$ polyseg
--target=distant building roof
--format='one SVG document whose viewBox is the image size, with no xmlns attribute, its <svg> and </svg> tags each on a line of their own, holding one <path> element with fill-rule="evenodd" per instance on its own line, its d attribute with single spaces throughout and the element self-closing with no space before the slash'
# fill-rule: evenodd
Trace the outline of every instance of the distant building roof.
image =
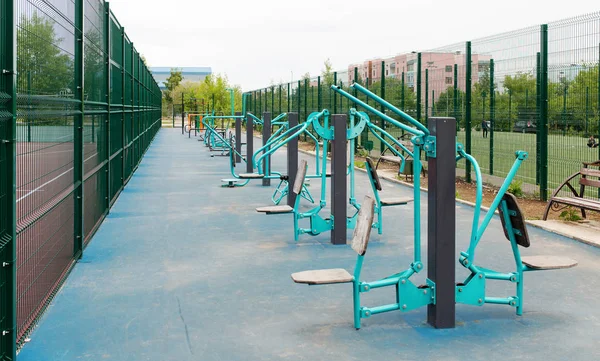
<svg viewBox="0 0 600 361">
<path fill-rule="evenodd" d="M 153 73 L 170 73 L 172 68 L 176 68 L 181 70 L 183 72 L 181 73 L 192 74 L 205 75 L 212 74 L 212 71 L 211 67 L 150 67 L 150 71 Z"/>
</svg>

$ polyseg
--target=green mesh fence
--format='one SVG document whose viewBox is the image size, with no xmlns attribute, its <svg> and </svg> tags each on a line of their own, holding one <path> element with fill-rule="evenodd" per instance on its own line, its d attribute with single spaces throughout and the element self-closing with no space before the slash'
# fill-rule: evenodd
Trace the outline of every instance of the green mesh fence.
<svg viewBox="0 0 600 361">
<path fill-rule="evenodd" d="M 515 150 L 526 150 L 530 157 L 522 166 L 517 176 L 526 191 L 537 193 L 543 201 L 570 175 L 577 172 L 586 163 L 600 160 L 600 147 L 589 147 L 587 143 L 600 142 L 600 25 L 600 12 L 539 26 L 534 26 L 471 41 L 452 44 L 434 49 L 397 55 L 383 59 L 373 59 L 349 66 L 346 70 L 324 74 L 320 76 L 271 86 L 285 94 L 281 111 L 299 111 L 301 121 L 312 111 L 326 108 L 332 113 L 346 113 L 353 104 L 330 91 L 330 85 L 335 84 L 354 94 L 348 85 L 357 82 L 426 125 L 429 116 L 457 118 L 458 139 L 477 160 L 487 180 L 503 180 L 513 162 Z M 383 148 L 374 136 L 365 132 L 360 138 L 359 144 L 370 151 L 371 155 L 378 156 Z M 472 176 L 472 169 L 462 161 L 456 165 L 469 180 Z M 250 98 L 261 104 L 261 90 L 250 91 Z M 386 125 L 387 130 L 396 137 L 403 137 L 403 131 Z M 600 193 L 593 188 L 585 197 L 597 199 Z M 371 114 L 372 122 L 381 125 L 381 119 Z M 364 96 L 358 94 L 358 98 L 373 106 Z"/>
<path fill-rule="evenodd" d="M 108 212 L 109 208 L 131 176 L 160 126 L 161 93 L 150 73 L 105 2 L 100 0 L 48 1 L 8 0 L 0 3 L 0 68 L 4 72 L 0 80 L 0 216 L 0 256 L 4 265 L 0 271 L 0 360 L 14 360 L 17 344 L 21 344 Z"/>
</svg>

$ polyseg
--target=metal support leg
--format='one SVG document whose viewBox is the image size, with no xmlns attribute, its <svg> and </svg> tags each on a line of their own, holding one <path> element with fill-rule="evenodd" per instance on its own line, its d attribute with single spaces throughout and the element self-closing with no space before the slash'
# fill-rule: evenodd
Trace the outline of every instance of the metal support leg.
<svg viewBox="0 0 600 361">
<path fill-rule="evenodd" d="M 287 147 L 287 165 L 288 183 L 288 187 L 287 204 L 292 207 L 295 205 L 296 198 L 297 196 L 292 190 L 295 180 L 298 167 L 298 138 L 294 138 L 288 142 Z M 288 129 L 292 129 L 294 127 L 298 125 L 298 113 L 294 112 L 288 114 Z"/>
<path fill-rule="evenodd" d="M 263 146 L 266 144 L 271 136 L 271 112 L 263 112 L 263 127 L 262 131 L 263 141 Z M 270 162 L 271 158 L 269 154 L 264 160 L 264 167 L 265 177 L 262 181 L 262 186 L 271 186 L 271 180 L 267 178 L 270 174 Z M 266 148 L 265 151 L 267 151 L 271 148 Z"/>
<path fill-rule="evenodd" d="M 332 123 L 334 127 L 334 138 L 332 148 L 333 154 L 331 184 L 332 189 L 331 194 L 333 226 L 331 234 L 331 243 L 337 245 L 342 244 L 346 244 L 347 222 L 347 181 L 346 172 L 347 168 L 346 149 L 347 139 L 346 135 L 347 119 L 347 115 L 343 114 L 336 114 L 332 116 Z"/>
<path fill-rule="evenodd" d="M 242 119 L 235 119 L 235 140 L 236 138 L 235 149 L 237 153 L 236 155 L 235 153 L 235 163 L 241 163 L 241 157 L 240 157 L 242 145 L 241 132 Z M 241 113 L 242 112 L 236 112 L 235 115 L 240 117 Z"/>
<path fill-rule="evenodd" d="M 246 142 L 246 156 L 247 166 L 246 173 L 253 173 L 252 156 L 254 152 L 253 145 L 253 120 L 250 116 L 246 116 L 246 129 L 247 133 Z"/>
<path fill-rule="evenodd" d="M 454 118 L 435 118 L 429 118 L 428 127 L 432 137 L 435 137 L 435 156 L 428 155 L 428 262 L 428 278 L 435 283 L 436 291 L 436 304 L 428 305 L 427 319 L 428 323 L 437 328 L 455 328 L 455 199 L 455 182 L 456 122 Z"/>
</svg>

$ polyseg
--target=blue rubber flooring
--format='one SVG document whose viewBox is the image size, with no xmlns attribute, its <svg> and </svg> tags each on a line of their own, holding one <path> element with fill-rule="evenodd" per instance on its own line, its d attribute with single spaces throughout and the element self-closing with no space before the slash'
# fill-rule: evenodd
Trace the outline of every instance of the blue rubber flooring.
<svg viewBox="0 0 600 361">
<path fill-rule="evenodd" d="M 305 235 L 295 244 L 290 215 L 267 216 L 256 213 L 255 207 L 268 205 L 277 181 L 270 187 L 262 187 L 260 180 L 236 189 L 220 188 L 221 178 L 229 178 L 228 158 L 212 157 L 203 144 L 175 129 L 161 129 L 137 171 L 69 277 L 19 355 L 18 361 L 67 360 L 181 360 L 492 360 L 600 360 L 600 276 L 600 250 L 530 227 L 531 247 L 522 254 L 566 255 L 579 260 L 578 268 L 525 274 L 524 316 L 517 316 L 512 307 L 493 305 L 479 307 L 456 305 L 457 328 L 437 331 L 426 323 L 426 308 L 405 313 L 389 312 L 363 320 L 363 329 L 355 331 L 352 321 L 352 296 L 350 284 L 314 287 L 293 284 L 289 274 L 306 269 L 333 268 L 353 269 L 356 255 L 349 246 L 331 246 L 328 233 L 313 237 Z M 375 280 L 406 269 L 412 260 L 413 244 L 412 205 L 384 209 L 384 234 L 373 232 L 363 270 L 363 280 Z M 510 271 L 515 269 L 509 244 L 504 237 L 499 219 L 495 217 L 478 247 L 476 263 L 491 269 Z M 473 209 L 457 204 L 457 253 L 467 248 Z M 363 305 L 374 306 L 395 302 L 392 287 L 363 294 Z M 489 295 L 502 297 L 515 294 L 511 284 L 489 281 Z M 371 193 L 366 174 L 357 171 L 356 187 L 357 199 Z M 413 190 L 384 181 L 384 194 L 391 196 L 409 196 Z M 285 150 L 274 154 L 273 169 L 285 169 Z M 314 179 L 309 188 L 318 199 L 320 186 Z M 467 274 L 457 262 L 457 281 L 462 281 Z M 426 271 L 414 277 L 416 284 L 424 282 Z M 426 206 L 422 210 L 422 225 L 426 231 Z M 426 237 L 422 237 L 423 258 L 426 262 Z"/>
</svg>

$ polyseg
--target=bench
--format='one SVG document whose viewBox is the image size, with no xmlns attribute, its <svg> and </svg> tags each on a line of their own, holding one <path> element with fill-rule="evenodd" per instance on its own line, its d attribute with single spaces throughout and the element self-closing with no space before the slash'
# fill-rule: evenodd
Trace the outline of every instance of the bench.
<svg viewBox="0 0 600 361">
<path fill-rule="evenodd" d="M 580 208 L 583 218 L 586 218 L 586 210 L 595 211 L 600 212 L 600 200 L 594 199 L 584 198 L 586 185 L 600 190 L 600 160 L 592 163 L 583 162 L 583 167 L 576 173 L 567 178 L 553 193 L 548 203 L 544 213 L 543 220 L 547 220 L 548 214 L 550 210 L 558 211 L 570 206 Z M 559 196 L 559 194 L 565 186 L 570 189 L 572 195 L 568 196 Z M 570 182 L 577 177 L 579 177 L 579 194 L 574 187 Z M 592 169 L 588 167 L 598 167 L 599 169 Z"/>
</svg>

